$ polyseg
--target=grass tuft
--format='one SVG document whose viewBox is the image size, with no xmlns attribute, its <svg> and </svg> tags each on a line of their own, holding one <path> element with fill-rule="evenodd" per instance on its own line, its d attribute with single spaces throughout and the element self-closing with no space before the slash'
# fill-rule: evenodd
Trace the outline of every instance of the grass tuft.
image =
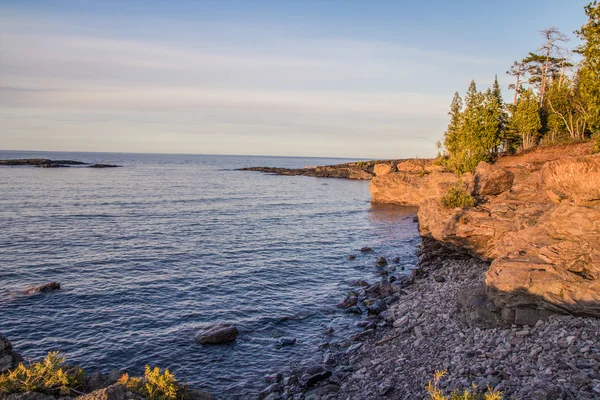
<svg viewBox="0 0 600 400">
<path fill-rule="evenodd" d="M 465 389 L 463 392 L 457 391 L 452 392 L 449 396 L 444 395 L 443 391 L 439 388 L 439 382 L 447 373 L 447 371 L 435 371 L 433 380 L 428 382 L 427 391 L 430 400 L 502 400 L 502 392 L 494 392 L 494 390 L 488 386 L 487 393 L 479 394 L 475 392 L 475 385 L 473 384 L 471 389 Z"/>
<path fill-rule="evenodd" d="M 166 368 L 163 373 L 158 367 L 152 368 L 148 364 L 145 368 L 145 372 L 143 377 L 130 377 L 126 373 L 117 381 L 128 388 L 127 389 L 144 397 L 149 400 L 184 400 L 185 386 L 180 385 L 171 372 Z"/>
<path fill-rule="evenodd" d="M 70 396 L 74 394 L 81 394 L 80 390 L 85 387 L 86 377 L 85 372 L 79 367 L 65 365 L 65 357 L 59 352 L 51 352 L 40 362 L 31 363 L 26 367 L 22 362 L 15 368 L 0 376 L 0 393 L 8 393 L 39 392 L 56 396 Z"/>
<path fill-rule="evenodd" d="M 441 199 L 442 205 L 446 208 L 454 208 L 458 207 L 462 208 L 469 207 L 473 207 L 475 204 L 475 199 L 471 195 L 464 187 L 461 181 L 452 186 L 448 191 Z"/>
</svg>

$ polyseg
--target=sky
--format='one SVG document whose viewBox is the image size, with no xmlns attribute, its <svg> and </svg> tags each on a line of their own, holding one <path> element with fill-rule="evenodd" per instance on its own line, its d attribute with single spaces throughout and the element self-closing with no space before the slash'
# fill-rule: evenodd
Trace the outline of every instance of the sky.
<svg viewBox="0 0 600 400">
<path fill-rule="evenodd" d="M 481 90 L 490 86 L 497 73 L 506 100 L 513 97 L 507 86 L 512 80 L 504 72 L 516 61 L 542 45 L 539 29 L 555 26 L 571 37 L 570 48 L 578 43 L 573 32 L 585 22 L 583 7 L 588 0 L 487 0 L 373 1 L 351 0 L 230 0 L 191 1 L 128 0 L 14 1 L 0 0 L 0 150 L 88 151 L 384 158 L 433 157 L 448 122 L 447 110 L 455 90 L 464 93 L 473 78 Z"/>
</svg>

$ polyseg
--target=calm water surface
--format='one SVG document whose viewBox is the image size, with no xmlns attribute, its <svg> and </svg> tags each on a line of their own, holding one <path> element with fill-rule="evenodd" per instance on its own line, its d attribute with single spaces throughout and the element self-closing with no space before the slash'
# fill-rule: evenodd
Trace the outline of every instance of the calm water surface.
<svg viewBox="0 0 600 400">
<path fill-rule="evenodd" d="M 320 342 L 342 340 L 352 332 L 354 319 L 334 307 L 344 296 L 352 279 L 378 280 L 374 266 L 376 256 L 400 257 L 402 266 L 413 268 L 418 240 L 414 209 L 371 206 L 368 182 L 304 177 L 281 177 L 233 170 L 251 165 L 294 167 L 339 163 L 347 160 L 267 157 L 85 153 L 0 152 L 0 159 L 40 157 L 120 164 L 122 169 L 0 167 L 0 330 L 24 356 L 37 359 L 50 350 L 59 350 L 89 371 L 117 368 L 140 374 L 145 364 L 169 367 L 182 380 L 214 393 L 218 398 L 253 398 L 264 386 L 263 375 L 322 359 L 324 353 L 316 348 Z M 200 330 L 216 322 L 230 322 L 239 327 L 240 335 L 232 345 L 201 346 L 193 339 Z M 62 291 L 30 296 L 21 295 L 23 288 L 55 280 L 63 285 Z M 295 345 L 278 349 L 274 346 L 282 335 L 299 339 Z M 371 246 L 376 252 L 361 255 L 359 247 Z M 332 337 L 324 333 L 329 325 L 337 331 Z M 357 260 L 347 261 L 348 254 L 358 254 Z"/>
</svg>

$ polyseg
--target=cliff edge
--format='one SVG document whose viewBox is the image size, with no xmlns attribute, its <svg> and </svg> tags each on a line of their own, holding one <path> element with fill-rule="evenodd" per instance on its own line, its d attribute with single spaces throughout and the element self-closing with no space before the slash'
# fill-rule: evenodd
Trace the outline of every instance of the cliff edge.
<svg viewBox="0 0 600 400">
<path fill-rule="evenodd" d="M 551 312 L 596 316 L 600 316 L 600 155 L 592 155 L 590 143 L 539 149 L 514 156 L 500 157 L 494 165 L 480 162 L 474 174 L 464 174 L 463 183 L 476 199 L 474 207 L 449 209 L 441 206 L 440 197 L 458 180 L 452 174 L 430 165 L 418 174 L 403 171 L 399 165 L 398 172 L 375 178 L 371 183 L 372 202 L 380 202 L 419 206 L 420 235 L 425 238 L 432 238 L 449 247 L 491 262 L 485 281 L 487 294 L 504 321 L 511 323 L 534 322 Z"/>
</svg>

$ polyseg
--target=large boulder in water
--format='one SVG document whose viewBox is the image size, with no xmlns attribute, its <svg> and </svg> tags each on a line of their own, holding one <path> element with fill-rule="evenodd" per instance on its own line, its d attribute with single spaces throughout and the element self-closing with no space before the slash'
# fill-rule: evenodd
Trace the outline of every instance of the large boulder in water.
<svg viewBox="0 0 600 400">
<path fill-rule="evenodd" d="M 30 294 L 46 292 L 57 290 L 59 290 L 61 287 L 60 283 L 56 282 L 50 282 L 43 285 L 31 288 L 25 290 L 24 294 Z"/>
<path fill-rule="evenodd" d="M 230 324 L 219 324 L 203 331 L 197 338 L 198 342 L 202 344 L 219 344 L 228 343 L 233 341 L 237 338 L 238 332 L 237 328 Z"/>
</svg>

